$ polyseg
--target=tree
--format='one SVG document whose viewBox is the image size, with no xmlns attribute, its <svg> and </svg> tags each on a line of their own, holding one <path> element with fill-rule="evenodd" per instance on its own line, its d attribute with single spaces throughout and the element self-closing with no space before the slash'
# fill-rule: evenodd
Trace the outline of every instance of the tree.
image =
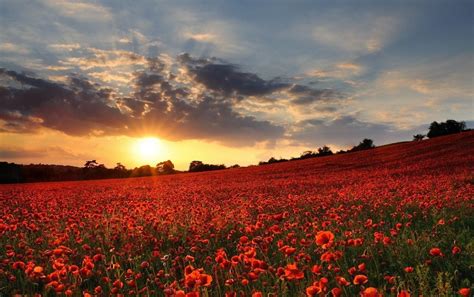
<svg viewBox="0 0 474 297">
<path fill-rule="evenodd" d="M 309 150 L 307 151 L 305 151 L 301 154 L 300 159 L 305 159 L 313 157 L 315 157 L 316 154 L 313 151 Z"/>
<path fill-rule="evenodd" d="M 426 135 L 420 134 L 415 134 L 417 135 L 413 135 L 413 141 L 419 141 L 423 140 Z"/>
<path fill-rule="evenodd" d="M 429 131 L 427 134 L 428 139 L 429 138 L 433 138 L 445 135 L 447 135 L 464 131 L 466 128 L 465 122 L 461 121 L 462 122 L 458 122 L 454 120 L 448 120 L 445 122 L 441 122 L 439 123 L 435 121 L 430 124 Z"/>
<path fill-rule="evenodd" d="M 357 151 L 364 150 L 373 148 L 376 146 L 373 144 L 373 140 L 365 138 L 362 142 L 359 143 L 359 145 L 353 147 L 350 151 L 355 152 L 353 151 Z"/>
<path fill-rule="evenodd" d="M 86 164 L 85 162 L 84 168 L 89 168 L 87 169 L 96 168 L 98 165 L 99 167 L 99 165 L 96 160 L 89 160 L 91 161 L 86 161 Z"/>
<path fill-rule="evenodd" d="M 323 147 L 319 148 L 318 149 L 318 156 L 328 156 L 333 154 L 332 150 L 328 146 L 324 145 Z"/>
<path fill-rule="evenodd" d="M 150 176 L 155 175 L 155 170 L 149 165 L 144 165 L 137 168 L 134 168 L 132 171 L 131 176 L 137 177 L 146 176 Z"/>
<path fill-rule="evenodd" d="M 157 164 L 156 167 L 157 172 L 161 174 L 169 174 L 174 173 L 174 165 L 171 160 L 166 160 L 168 161 L 164 161 Z"/>
<path fill-rule="evenodd" d="M 219 170 L 227 168 L 223 164 L 219 165 L 209 164 L 205 164 L 201 161 L 192 161 L 190 164 L 189 168 L 189 172 L 197 172 L 215 170 Z"/>
<path fill-rule="evenodd" d="M 189 170 L 190 172 L 193 171 L 203 165 L 203 162 L 202 161 L 198 161 L 194 160 L 196 161 L 192 161 L 189 166 Z"/>
<path fill-rule="evenodd" d="M 120 163 L 116 163 L 116 165 L 114 168 L 112 173 L 114 177 L 122 178 L 127 177 L 128 177 L 129 173 L 125 166 L 119 162 Z"/>
<path fill-rule="evenodd" d="M 126 167 L 119 162 L 120 163 L 116 163 L 116 167 L 115 165 L 114 170 L 119 171 L 126 171 Z"/>
</svg>

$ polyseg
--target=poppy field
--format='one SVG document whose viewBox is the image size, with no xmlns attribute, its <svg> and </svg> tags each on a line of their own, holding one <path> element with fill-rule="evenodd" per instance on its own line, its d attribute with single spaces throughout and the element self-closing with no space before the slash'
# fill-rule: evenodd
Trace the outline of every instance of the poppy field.
<svg viewBox="0 0 474 297">
<path fill-rule="evenodd" d="M 154 177 L 91 181 L 0 185 L 0 296 L 255 296 L 471 296 L 474 282 L 474 132 L 467 132 L 424 141 L 395 144 L 355 153 L 237 169 Z"/>
</svg>

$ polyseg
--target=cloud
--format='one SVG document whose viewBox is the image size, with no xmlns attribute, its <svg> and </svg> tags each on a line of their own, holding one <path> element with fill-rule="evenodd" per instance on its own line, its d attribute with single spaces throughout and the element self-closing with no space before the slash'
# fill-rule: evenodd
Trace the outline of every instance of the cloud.
<svg viewBox="0 0 474 297">
<path fill-rule="evenodd" d="M 322 101 L 329 101 L 343 98 L 343 96 L 340 92 L 330 89 L 317 89 L 311 88 L 307 86 L 295 84 L 288 89 L 288 93 L 296 97 L 291 101 L 295 104 L 300 105 L 307 105 L 315 102 Z"/>
<path fill-rule="evenodd" d="M 207 33 L 185 33 L 186 38 L 189 38 L 197 41 L 204 42 L 215 42 L 217 41 L 217 37 L 215 34 Z"/>
<path fill-rule="evenodd" d="M 349 147 L 354 145 L 364 138 L 372 138 L 376 144 L 383 144 L 396 141 L 402 139 L 410 139 L 413 134 L 413 130 L 401 130 L 391 125 L 380 123 L 374 123 L 361 120 L 352 115 L 346 115 L 327 120 L 317 118 L 301 121 L 295 124 L 294 129 L 290 134 L 290 139 L 298 143 L 305 143 L 315 145 L 331 144 L 345 147 Z"/>
<path fill-rule="evenodd" d="M 123 67 L 142 66 L 146 64 L 146 58 L 133 52 L 122 50 L 106 50 L 94 48 L 88 48 L 75 57 L 69 57 L 60 61 L 60 64 L 66 66 L 77 67 L 83 70 L 89 70 L 95 68 L 110 68 Z"/>
<path fill-rule="evenodd" d="M 316 24 L 313 30 L 312 35 L 316 42 L 341 50 L 357 54 L 361 54 L 374 53 L 380 51 L 394 36 L 399 28 L 400 20 L 393 16 L 378 16 L 368 15 L 355 21 L 353 18 L 340 19 L 336 22 L 332 21 L 322 22 Z"/>
<path fill-rule="evenodd" d="M 183 64 L 193 80 L 203 85 L 209 90 L 215 91 L 226 96 L 232 95 L 259 96 L 272 93 L 283 88 L 288 87 L 288 83 L 283 83 L 276 80 L 265 80 L 253 73 L 241 72 L 237 66 L 214 59 L 194 59 L 188 54 L 182 54 L 177 59 Z"/>
<path fill-rule="evenodd" d="M 90 2 L 81 1 L 59 0 L 48 0 L 44 3 L 56 11 L 63 16 L 65 16 L 83 21 L 94 20 L 92 21 L 103 20 L 110 20 L 112 16 L 108 9 L 98 4 Z"/>
<path fill-rule="evenodd" d="M 340 63 L 335 66 L 340 69 L 344 69 L 351 70 L 356 73 L 360 72 L 361 66 L 357 64 L 350 62 L 343 62 L 345 63 Z"/>
<path fill-rule="evenodd" d="M 33 132 L 43 127 L 58 130 L 71 135 L 84 135 L 98 133 L 118 133 L 126 123 L 126 119 L 117 108 L 109 106 L 110 90 L 102 88 L 80 77 L 70 77 L 68 85 L 59 84 L 12 71 L 1 70 L 0 74 L 10 77 L 12 81 L 23 85 L 19 88 L 9 87 L 0 87 L 0 119 L 7 122 L 2 126 L 3 130 L 11 132 L 24 132 L 26 127 Z"/>
<path fill-rule="evenodd" d="M 50 47 L 54 49 L 61 50 L 69 51 L 76 50 L 80 48 L 81 48 L 80 44 L 76 43 L 66 43 L 64 44 L 51 44 Z"/>
<path fill-rule="evenodd" d="M 147 123 L 149 129 L 153 126 L 169 139 L 178 140 L 184 138 L 202 138 L 212 140 L 218 140 L 229 145 L 238 146 L 252 144 L 256 141 L 265 141 L 282 137 L 284 129 L 268 121 L 259 120 L 251 116 L 242 115 L 235 111 L 232 101 L 215 96 L 214 91 L 226 93 L 222 89 L 214 90 L 206 84 L 204 89 L 197 89 L 195 79 L 187 80 L 187 77 L 182 77 L 178 74 L 168 73 L 166 64 L 159 60 L 153 60 L 148 70 L 136 73 L 134 98 L 142 101 L 143 105 L 130 106 L 130 102 L 136 104 L 136 100 L 129 100 L 124 104 L 135 113 L 141 112 L 143 122 Z M 187 55 L 185 56 L 193 61 L 199 61 Z M 183 63 L 183 55 L 179 60 Z"/>
<path fill-rule="evenodd" d="M 66 83 L 57 83 L 21 73 L 2 69 L 0 74 L 10 80 L 5 86 L 0 87 L 0 129 L 4 132 L 24 133 L 28 132 L 33 133 L 42 128 L 54 129 L 70 135 L 138 135 L 152 133 L 163 138 L 175 140 L 188 139 L 206 139 L 230 145 L 250 145 L 258 141 L 265 141 L 282 137 L 284 129 L 267 121 L 259 120 L 251 116 L 245 116 L 234 111 L 232 102 L 219 100 L 201 93 L 195 102 L 190 102 L 185 96 L 190 92 L 188 88 L 179 84 L 172 75 L 166 73 L 166 62 L 158 63 L 148 60 L 149 68 L 145 71 L 136 73 L 133 86 L 134 92 L 128 96 L 119 96 L 118 92 L 93 82 L 83 77 L 70 76 Z"/>
<path fill-rule="evenodd" d="M 320 79 L 325 79 L 329 78 L 332 79 L 346 79 L 358 76 L 362 74 L 365 70 L 365 67 L 359 64 L 352 62 L 341 62 L 325 69 L 316 68 L 308 71 L 306 73 L 307 76 L 314 77 Z"/>
<path fill-rule="evenodd" d="M 109 83 L 113 82 L 122 84 L 126 84 L 130 82 L 133 77 L 133 75 L 129 73 L 117 71 L 112 72 L 106 71 L 102 72 L 91 72 L 87 74 L 91 77 L 95 78 L 102 82 Z"/>
<path fill-rule="evenodd" d="M 34 159 L 49 158 L 54 155 L 56 159 L 66 159 L 71 160 L 84 159 L 88 159 L 82 154 L 76 154 L 62 148 L 54 146 L 56 147 L 49 147 L 38 149 L 31 149 L 19 147 L 6 147 L 0 148 L 0 159 L 6 160 L 25 159 Z"/>
<path fill-rule="evenodd" d="M 182 66 L 187 82 L 194 84 L 193 90 L 201 94 L 206 94 L 224 102 L 232 101 L 233 107 L 238 109 L 242 114 L 253 115 L 259 118 L 275 121 L 281 124 L 290 125 L 289 120 L 294 117 L 298 119 L 304 114 L 314 113 L 321 114 L 333 113 L 338 108 L 337 104 L 345 100 L 345 95 L 336 89 L 326 88 L 315 88 L 311 86 L 295 83 L 290 79 L 273 78 L 267 81 L 254 73 L 244 72 L 237 66 L 216 58 L 194 58 L 187 54 L 182 54 L 178 57 L 178 61 Z"/>
<path fill-rule="evenodd" d="M 166 23 L 169 27 L 169 31 L 183 43 L 183 50 L 199 55 L 212 55 L 226 56 L 241 55 L 249 52 L 253 45 L 241 36 L 244 30 L 252 28 L 250 27 L 246 28 L 246 24 L 236 21 L 232 18 L 224 18 L 218 17 L 207 11 L 196 9 L 191 9 L 188 5 L 179 9 L 175 7 L 169 10 L 163 17 Z"/>
<path fill-rule="evenodd" d="M 287 112 L 299 114 L 335 114 L 346 95 L 333 88 L 317 88 L 287 79 L 275 78 L 267 80 L 254 73 L 244 71 L 238 66 L 217 58 L 197 58 L 185 53 L 173 58 L 164 54 L 149 58 L 126 50 L 87 48 L 67 43 L 53 45 L 57 49 L 72 51 L 73 55 L 59 61 L 59 65 L 48 68 L 55 73 L 47 76 L 53 81 L 27 74 L 4 69 L 0 71 L 4 84 L 0 89 L 0 131 L 18 133 L 35 132 L 43 128 L 57 130 L 70 135 L 127 135 L 131 136 L 151 134 L 170 140 L 195 139 L 205 139 L 233 146 L 251 145 L 257 142 L 270 141 L 283 137 L 286 131 L 284 126 L 292 125 L 283 115 Z M 70 74 L 61 76 L 60 74 L 78 68 L 82 70 L 82 75 Z M 273 118 L 268 112 L 272 104 L 277 106 Z M 352 69 L 356 66 L 343 66 Z"/>
<path fill-rule="evenodd" d="M 17 44 L 7 42 L 0 44 L 0 52 L 8 53 L 12 53 L 25 55 L 29 53 L 29 50 Z"/>
</svg>

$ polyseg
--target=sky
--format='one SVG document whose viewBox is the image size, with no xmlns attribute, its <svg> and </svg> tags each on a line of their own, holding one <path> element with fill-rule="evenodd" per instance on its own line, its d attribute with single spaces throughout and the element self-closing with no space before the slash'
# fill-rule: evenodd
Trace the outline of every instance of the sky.
<svg viewBox="0 0 474 297">
<path fill-rule="evenodd" d="M 200 160 L 206 163 L 250 165 L 269 158 L 298 156 L 304 151 L 328 145 L 335 150 L 348 148 L 369 137 L 378 145 L 411 139 L 413 134 L 426 133 L 431 121 L 461 120 L 474 128 L 474 1 L 429 0 L 397 1 L 169 1 L 98 1 L 46 0 L 42 1 L 0 0 L 0 160 L 21 163 L 67 164 L 81 166 L 91 158 L 112 168 L 117 161 L 131 167 L 172 159 L 177 169 L 186 169 L 191 161 Z M 157 138 L 153 154 L 144 154 L 140 148 L 143 138 Z"/>
</svg>

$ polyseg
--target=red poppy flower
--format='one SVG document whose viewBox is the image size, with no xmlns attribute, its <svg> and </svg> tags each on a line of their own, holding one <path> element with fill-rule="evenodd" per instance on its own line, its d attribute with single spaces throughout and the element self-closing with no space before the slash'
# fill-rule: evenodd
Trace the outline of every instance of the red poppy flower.
<svg viewBox="0 0 474 297">
<path fill-rule="evenodd" d="M 334 241 L 335 237 L 333 233 L 330 231 L 321 231 L 317 233 L 316 238 L 316 244 L 324 249 L 326 249 L 332 245 Z"/>
</svg>

